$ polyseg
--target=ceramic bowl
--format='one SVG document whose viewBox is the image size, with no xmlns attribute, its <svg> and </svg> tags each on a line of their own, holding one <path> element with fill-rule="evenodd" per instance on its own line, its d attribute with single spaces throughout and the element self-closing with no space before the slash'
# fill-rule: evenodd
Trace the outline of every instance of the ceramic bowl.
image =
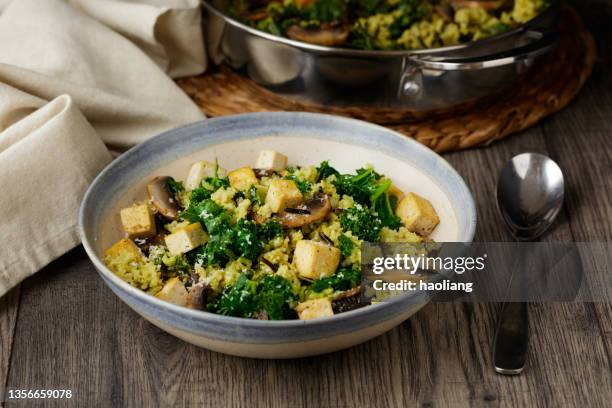
<svg viewBox="0 0 612 408">
<path fill-rule="evenodd" d="M 130 150 L 111 163 L 94 181 L 85 195 L 80 210 L 79 229 L 84 247 L 103 280 L 127 305 L 150 322 L 169 333 L 190 343 L 223 353 L 254 358 L 288 358 L 310 356 L 334 351 L 352 346 L 382 334 L 410 317 L 427 303 L 424 295 L 416 293 L 330 317 L 306 321 L 266 321 L 230 317 L 184 308 L 162 301 L 131 286 L 112 273 L 102 262 L 103 251 L 123 236 L 118 215 L 120 209 L 146 197 L 145 184 L 156 175 L 169 175 L 179 179 L 184 179 L 191 163 L 198 160 L 217 158 L 224 168 L 231 169 L 254 163 L 258 152 L 263 149 L 273 149 L 288 155 L 290 164 L 315 165 L 326 159 L 340 171 L 347 172 L 369 164 L 392 179 L 403 191 L 413 191 L 430 199 L 442 220 L 432 236 L 438 242 L 470 242 L 475 234 L 476 216 L 473 198 L 463 180 L 447 162 L 432 151 L 416 142 L 388 129 L 360 121 L 321 114 L 279 112 L 249 114 L 209 119 L 164 133 Z"/>
</svg>

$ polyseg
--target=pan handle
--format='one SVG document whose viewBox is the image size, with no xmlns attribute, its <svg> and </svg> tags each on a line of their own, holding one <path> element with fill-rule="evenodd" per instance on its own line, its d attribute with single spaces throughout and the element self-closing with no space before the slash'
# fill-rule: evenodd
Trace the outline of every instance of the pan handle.
<svg viewBox="0 0 612 408">
<path fill-rule="evenodd" d="M 416 63 L 419 68 L 443 71 L 453 71 L 476 70 L 506 66 L 515 64 L 522 61 L 528 60 L 547 53 L 557 46 L 559 35 L 557 31 L 540 31 L 531 29 L 525 32 L 525 37 L 532 40 L 529 43 L 515 48 L 491 55 L 463 58 L 446 58 L 439 56 L 425 56 L 415 55 L 411 56 L 411 60 Z"/>
</svg>

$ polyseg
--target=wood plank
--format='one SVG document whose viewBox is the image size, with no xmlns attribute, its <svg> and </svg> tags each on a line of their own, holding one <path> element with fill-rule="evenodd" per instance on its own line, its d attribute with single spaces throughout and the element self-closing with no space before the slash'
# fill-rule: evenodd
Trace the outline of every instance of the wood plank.
<svg viewBox="0 0 612 408">
<path fill-rule="evenodd" d="M 612 79 L 609 68 L 612 61 L 612 32 L 609 28 L 609 23 L 612 19 L 612 2 L 578 2 L 577 6 L 594 33 L 599 53 L 599 58 L 591 77 L 577 100 L 560 114 L 545 123 L 544 128 L 546 142 L 552 156 L 565 171 L 568 186 L 565 204 L 570 215 L 570 227 L 574 236 L 577 241 L 612 241 Z M 607 360 L 601 364 L 608 367 L 612 364 L 612 303 L 597 303 L 592 305 L 597 324 L 603 336 Z"/>
<path fill-rule="evenodd" d="M 2 297 L 0 299 L 0 387 L 4 387 L 7 383 L 14 336 L 19 307 L 20 291 L 20 286 L 17 286 Z"/>
<path fill-rule="evenodd" d="M 74 401 L 85 402 L 94 399 L 102 406 L 110 404 L 113 388 L 118 374 L 116 370 L 117 356 L 114 352 L 115 343 L 120 334 L 115 323 L 123 311 L 118 302 L 93 271 L 93 267 L 81 248 L 70 252 L 45 268 L 34 277 L 27 280 L 22 284 L 22 306 L 16 329 L 9 378 L 7 383 L 8 387 L 24 388 L 71 389 L 77 393 Z M 39 405 L 53 405 L 49 399 Z M 66 404 L 60 400 L 55 400 L 55 405 Z"/>
</svg>

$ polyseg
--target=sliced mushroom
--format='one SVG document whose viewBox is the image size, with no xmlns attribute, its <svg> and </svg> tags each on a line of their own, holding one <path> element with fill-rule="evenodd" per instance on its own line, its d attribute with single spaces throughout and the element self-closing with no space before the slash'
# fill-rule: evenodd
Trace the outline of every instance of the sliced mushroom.
<svg viewBox="0 0 612 408">
<path fill-rule="evenodd" d="M 268 17 L 268 13 L 266 8 L 262 8 L 264 9 L 255 10 L 245 15 L 244 16 L 245 19 L 254 22 L 262 20 Z"/>
<path fill-rule="evenodd" d="M 326 194 L 320 193 L 316 193 L 311 199 L 300 205 L 294 208 L 288 208 L 284 211 L 275 217 L 281 224 L 285 228 L 298 228 L 308 224 L 323 220 L 331 210 L 331 203 L 329 198 Z"/>
<path fill-rule="evenodd" d="M 255 212 L 252 212 L 252 210 L 249 214 L 251 219 L 257 224 L 260 225 L 264 224 L 267 220 L 267 218 L 262 216 Z"/>
<path fill-rule="evenodd" d="M 456 9 L 471 8 L 481 8 L 487 11 L 494 11 L 499 9 L 506 5 L 510 1 L 506 0 L 448 0 L 452 7 Z"/>
<path fill-rule="evenodd" d="M 434 9 L 435 9 L 436 13 L 442 17 L 444 21 L 448 22 L 452 22 L 454 19 L 454 14 L 453 7 L 449 5 L 451 4 L 445 3 L 441 3 L 443 4 L 436 5 Z"/>
<path fill-rule="evenodd" d="M 180 209 L 176 199 L 168 188 L 168 181 L 171 177 L 165 176 L 154 178 L 147 186 L 148 195 L 152 206 L 156 213 L 169 220 L 175 220 L 178 216 Z"/>
<path fill-rule="evenodd" d="M 185 282 L 186 287 L 192 287 L 198 284 L 200 277 L 196 272 L 192 271 L 189 276 L 186 283 Z"/>
<path fill-rule="evenodd" d="M 253 317 L 254 319 L 259 320 L 269 320 L 268 314 L 267 311 L 262 309 L 263 310 L 258 311 Z"/>
<path fill-rule="evenodd" d="M 274 170 L 255 168 L 253 170 L 257 178 L 268 177 L 269 177 L 275 174 Z"/>
<path fill-rule="evenodd" d="M 332 300 L 332 308 L 335 314 L 344 312 L 356 309 L 365 306 L 366 304 L 361 302 L 361 286 L 352 289 L 338 294 Z"/>
<path fill-rule="evenodd" d="M 324 46 L 339 46 L 344 44 L 348 38 L 349 30 L 346 26 L 338 25 L 323 24 L 316 28 L 305 28 L 299 25 L 292 25 L 287 30 L 287 36 L 292 39 L 312 44 Z"/>
<path fill-rule="evenodd" d="M 154 236 L 150 238 L 142 239 L 135 239 L 134 241 L 137 245 L 143 252 L 146 255 L 148 255 L 151 246 L 165 245 L 164 237 L 169 234 L 165 230 L 161 229 L 158 229 L 158 233 Z"/>
<path fill-rule="evenodd" d="M 190 287 L 188 291 L 187 300 L 187 307 L 198 310 L 204 310 L 205 307 L 208 301 L 208 295 L 210 291 L 208 286 L 204 284 L 197 284 Z"/>
</svg>

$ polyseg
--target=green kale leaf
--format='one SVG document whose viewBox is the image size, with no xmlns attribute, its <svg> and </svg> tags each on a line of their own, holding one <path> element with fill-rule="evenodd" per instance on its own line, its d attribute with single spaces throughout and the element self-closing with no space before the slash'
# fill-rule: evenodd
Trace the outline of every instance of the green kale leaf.
<svg viewBox="0 0 612 408">
<path fill-rule="evenodd" d="M 296 175 L 296 170 L 292 168 L 288 168 L 288 174 L 284 177 L 285 179 L 294 181 L 297 187 L 300 191 L 303 195 L 304 194 L 308 193 L 311 189 L 311 183 L 307 180 L 305 180 Z"/>
<path fill-rule="evenodd" d="M 390 179 L 386 179 L 380 183 L 374 193 L 371 195 L 370 200 L 372 207 L 380 220 L 382 225 L 391 229 L 397 230 L 401 225 L 401 220 L 394 214 L 395 202 L 396 198 L 388 193 L 392 183 Z"/>
<path fill-rule="evenodd" d="M 268 241 L 273 239 L 283 234 L 282 226 L 278 220 L 273 220 L 273 219 L 266 222 L 266 223 L 259 227 L 259 235 L 260 239 Z"/>
<path fill-rule="evenodd" d="M 344 175 L 339 175 L 334 183 L 339 194 L 346 194 L 352 196 L 356 202 L 366 205 L 370 205 L 370 196 L 375 193 L 375 192 L 378 187 L 377 181 L 382 177 L 371 168 L 362 168 L 357 171 L 355 175 L 346 174 Z"/>
<path fill-rule="evenodd" d="M 212 265 L 224 266 L 230 261 L 234 254 L 231 250 L 233 235 L 231 229 L 217 235 L 212 235 L 207 243 L 196 250 L 194 262 L 198 264 L 207 266 Z"/>
<path fill-rule="evenodd" d="M 178 181 L 171 177 L 169 177 L 167 181 L 167 185 L 169 192 L 175 196 L 177 196 L 184 191 L 184 186 L 182 182 Z"/>
<path fill-rule="evenodd" d="M 251 186 L 245 195 L 245 199 L 246 198 L 250 200 L 252 204 L 257 204 L 262 205 L 263 203 L 262 197 L 260 195 L 258 190 L 256 186 Z"/>
<path fill-rule="evenodd" d="M 336 169 L 331 166 L 330 166 L 328 161 L 322 161 L 317 169 L 317 181 L 319 181 L 323 180 L 332 175 L 338 175 L 339 173 Z"/>
<path fill-rule="evenodd" d="M 354 175 L 339 175 L 334 183 L 339 194 L 347 194 L 353 197 L 357 205 L 344 211 L 340 220 L 342 228 L 346 231 L 351 231 L 362 240 L 373 242 L 378 240 L 383 226 L 396 230 L 401 226 L 401 220 L 394 214 L 395 204 L 395 198 L 388 193 L 392 184 L 391 180 L 384 178 L 371 168 L 362 168 Z"/>
<path fill-rule="evenodd" d="M 241 274 L 238 278 L 235 285 L 230 288 L 226 289 L 217 301 L 208 305 L 208 309 L 219 314 L 238 317 L 251 317 L 257 310 L 256 294 L 257 290 L 257 284 L 248 278 L 246 274 Z"/>
<path fill-rule="evenodd" d="M 340 268 L 334 275 L 316 280 L 310 285 L 310 290 L 314 292 L 320 292 L 328 288 L 332 288 L 335 291 L 345 291 L 357 286 L 361 280 L 361 272 L 358 270 L 350 268 Z"/>
<path fill-rule="evenodd" d="M 257 302 L 260 310 L 266 310 L 269 320 L 280 320 L 288 317 L 291 305 L 298 299 L 293 291 L 290 282 L 278 275 L 266 275 L 259 283 L 258 287 Z"/>
<path fill-rule="evenodd" d="M 348 258 L 351 254 L 355 246 L 355 244 L 350 238 L 343 234 L 338 237 L 339 244 L 339 248 L 343 257 Z"/>
<path fill-rule="evenodd" d="M 253 221 L 247 220 L 243 218 L 238 221 L 234 228 L 233 241 L 233 248 L 235 253 L 239 256 L 255 261 L 260 254 L 263 248 L 263 244 L 258 235 L 258 229 L 256 223 Z"/>
<path fill-rule="evenodd" d="M 410 27 L 415 22 L 423 18 L 427 14 L 427 10 L 424 5 L 422 0 L 400 0 L 397 9 L 402 12 L 397 19 L 390 25 L 389 30 L 393 38 L 400 37 L 404 31 Z"/>
<path fill-rule="evenodd" d="M 350 231 L 359 238 L 368 242 L 376 242 L 379 240 L 380 232 L 383 226 L 381 219 L 379 218 L 374 210 L 360 204 L 355 204 L 354 206 L 343 211 L 339 221 L 344 231 Z"/>
<path fill-rule="evenodd" d="M 317 0 L 304 10 L 305 19 L 320 22 L 329 22 L 341 20 L 344 14 L 345 6 L 345 0 Z"/>
</svg>

